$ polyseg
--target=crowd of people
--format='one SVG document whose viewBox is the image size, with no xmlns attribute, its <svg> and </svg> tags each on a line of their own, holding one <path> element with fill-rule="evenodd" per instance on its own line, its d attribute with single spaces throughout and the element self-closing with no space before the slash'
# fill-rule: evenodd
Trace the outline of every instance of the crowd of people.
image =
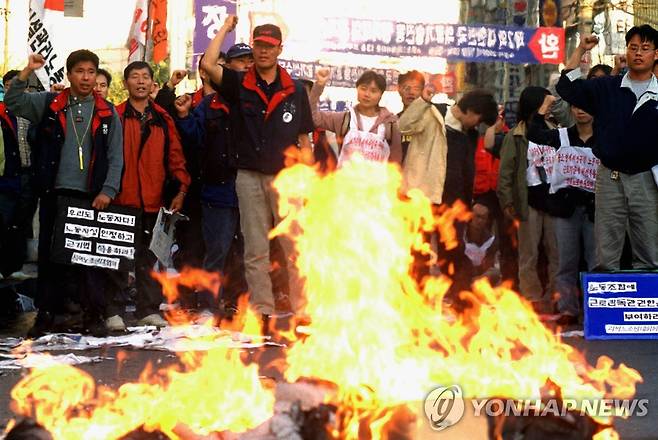
<svg viewBox="0 0 658 440">
<path fill-rule="evenodd" d="M 203 85 L 196 93 L 177 95 L 175 89 L 187 72 L 176 70 L 160 88 L 148 63 L 132 61 L 122 73 L 128 99 L 115 107 L 106 100 L 112 78 L 92 51 L 77 50 L 65 62 L 69 87 L 40 92 L 28 88 L 30 75 L 45 64 L 42 56 L 32 53 L 24 70 L 7 72 L 3 78 L 6 94 L 0 106 L 0 209 L 3 249 L 12 249 L 12 258 L 2 264 L 5 277 L 21 267 L 37 204 L 39 223 L 38 275 L 36 293 L 37 318 L 29 336 L 70 329 L 67 313 L 80 306 L 83 318 L 78 329 L 96 335 L 126 331 L 126 290 L 134 290 L 135 316 L 139 325 L 166 326 L 160 308 L 163 299 L 159 283 L 151 275 L 158 259 L 148 247 L 160 208 L 184 212 L 190 219 L 178 227 L 175 268 L 189 266 L 223 274 L 220 298 L 207 291 L 187 291 L 180 305 L 197 311 L 199 320 L 233 316 L 238 310 L 238 298 L 248 292 L 250 307 L 266 319 L 287 312 L 304 321 L 305 296 L 294 261 L 294 246 L 286 236 L 269 239 L 270 230 L 281 220 L 273 181 L 286 164 L 286 150 L 296 145 L 298 160 L 324 171 L 342 166 L 355 158 L 397 164 L 402 174 L 401 198 L 413 189 L 423 191 L 437 212 L 460 202 L 472 212 L 470 221 L 455 223 L 459 246 L 448 251 L 434 233 L 425 235 L 438 257 L 434 268 L 429 255 L 416 253 L 412 272 L 420 284 L 433 271 L 447 274 L 454 280 L 446 299 L 458 308 L 465 306 L 459 292 L 468 288 L 475 278 L 486 276 L 493 283 L 506 282 L 532 303 L 539 313 L 554 314 L 559 324 L 576 324 L 583 310 L 578 275 L 580 270 L 616 271 L 625 266 L 647 271 L 658 268 L 658 151 L 650 128 L 658 124 L 658 31 L 647 25 L 632 28 L 626 36 L 627 50 L 614 69 L 599 64 L 583 79 L 579 65 L 584 54 L 598 43 L 596 37 L 585 34 L 554 88 L 527 86 L 520 95 L 515 126 L 507 127 L 500 103 L 487 90 L 469 90 L 453 105 L 434 102 L 435 89 L 418 70 L 401 74 L 397 86 L 404 109 L 397 115 L 379 105 L 387 86 L 385 77 L 368 70 L 356 82 L 357 103 L 344 113 L 321 110 L 318 101 L 331 77 L 330 69 L 319 69 L 315 82 L 296 80 L 277 62 L 282 50 L 282 31 L 273 24 L 260 25 L 253 30 L 253 46 L 237 43 L 224 54 L 220 50 L 227 34 L 234 30 L 238 18 L 230 15 L 211 42 L 197 67 Z M 88 200 L 96 211 L 116 205 L 140 209 L 143 234 L 136 245 L 134 273 L 55 263 L 50 259 L 60 196 Z M 554 188 L 548 162 L 537 162 L 536 153 L 565 147 L 588 148 L 599 161 L 594 188 L 576 184 Z M 621 262 L 625 241 L 633 254 Z M 334 132 L 336 141 L 329 142 L 327 132 Z"/>
</svg>

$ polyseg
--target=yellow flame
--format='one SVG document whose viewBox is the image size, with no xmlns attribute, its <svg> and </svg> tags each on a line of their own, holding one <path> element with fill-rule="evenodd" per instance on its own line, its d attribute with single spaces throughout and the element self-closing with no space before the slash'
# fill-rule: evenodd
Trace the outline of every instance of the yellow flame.
<svg viewBox="0 0 658 440">
<path fill-rule="evenodd" d="M 281 200 L 281 214 L 287 217 L 270 235 L 290 234 L 298 251 L 296 263 L 304 280 L 311 324 L 303 329 L 307 336 L 297 341 L 287 352 L 286 378 L 291 382 L 303 377 L 334 383 L 336 392 L 328 398 L 339 405 L 339 421 L 332 434 L 342 439 L 387 438 L 387 427 L 407 411 L 416 411 L 429 391 L 439 385 L 460 384 L 466 397 L 504 397 L 526 399 L 545 397 L 547 383 L 555 384 L 564 398 L 591 399 L 606 397 L 630 398 L 642 377 L 634 370 L 603 356 L 591 367 L 577 350 L 562 341 L 541 323 L 529 303 L 507 287 L 492 288 L 486 280 L 480 280 L 460 296 L 469 306 L 459 315 L 443 306 L 443 298 L 451 284 L 448 276 L 430 277 L 419 287 L 411 275 L 412 250 L 430 251 L 422 235 L 436 230 L 447 249 L 457 246 L 453 221 L 466 221 L 470 215 L 463 204 L 436 211 L 419 191 L 402 197 L 398 193 L 402 177 L 393 166 L 363 162 L 357 159 L 322 177 L 313 169 L 299 164 L 283 172 L 274 183 Z M 215 432 L 242 432 L 256 426 L 273 414 L 274 394 L 260 382 L 256 364 L 243 365 L 236 351 L 220 349 L 204 353 L 186 353 L 179 356 L 182 365 L 154 372 L 147 368 L 138 382 L 125 384 L 117 390 L 96 386 L 93 377 L 68 365 L 33 370 L 12 390 L 13 410 L 18 414 L 35 418 L 58 439 L 116 439 L 143 425 L 148 430 L 160 430 L 174 439 L 186 429 L 203 436 Z M 178 285 L 203 286 L 218 292 L 218 277 L 189 270 L 177 279 L 159 278 L 170 301 L 176 298 Z M 230 329 L 258 332 L 261 322 L 255 314 L 248 313 L 230 323 Z M 619 438 L 612 428 L 599 433 L 596 440 L 613 440 Z M 247 309 L 246 298 L 241 298 L 240 309 Z"/>
<path fill-rule="evenodd" d="M 471 292 L 464 292 L 462 298 L 472 304 L 463 315 L 455 316 L 442 308 L 442 299 L 451 281 L 446 278 L 431 278 L 421 289 L 409 274 L 412 261 L 411 248 L 418 248 L 425 230 L 439 230 L 447 248 L 456 246 L 453 221 L 467 219 L 462 205 L 433 216 L 431 203 L 417 192 L 406 198 L 399 197 L 400 174 L 391 166 L 353 160 L 335 173 L 322 177 L 301 165 L 284 171 L 274 183 L 283 203 L 281 213 L 288 216 L 273 234 L 291 234 L 298 250 L 297 265 L 305 281 L 308 314 L 313 317 L 309 337 L 298 342 L 288 351 L 286 377 L 290 382 L 305 377 L 321 378 L 339 385 L 339 405 L 354 408 L 360 417 L 370 417 L 383 408 L 391 408 L 412 401 L 422 401 L 429 391 L 438 385 L 461 384 L 466 397 L 504 397 L 524 399 L 542 397 L 542 389 L 549 380 L 558 385 L 565 398 L 600 398 L 608 394 L 621 398 L 633 396 L 640 375 L 623 364 L 615 369 L 610 358 L 600 358 L 596 367 L 589 366 L 581 355 L 542 324 L 528 302 L 507 288 L 492 288 L 486 280 L 476 281 Z M 357 439 L 357 424 L 348 422 L 342 436 Z M 385 423 L 390 411 L 370 425 Z"/>
</svg>

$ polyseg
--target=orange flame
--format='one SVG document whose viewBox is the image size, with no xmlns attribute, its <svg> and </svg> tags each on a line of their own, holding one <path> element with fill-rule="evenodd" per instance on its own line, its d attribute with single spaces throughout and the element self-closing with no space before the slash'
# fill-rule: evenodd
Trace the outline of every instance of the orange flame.
<svg viewBox="0 0 658 440">
<path fill-rule="evenodd" d="M 290 382 L 305 377 L 321 378 L 339 385 L 337 400 L 341 408 L 349 408 L 354 418 L 346 423 L 340 438 L 358 439 L 359 419 L 370 418 L 374 437 L 383 436 L 382 427 L 393 413 L 384 410 L 422 399 L 437 385 L 461 384 L 467 397 L 497 396 L 515 398 L 541 397 L 541 390 L 549 380 L 557 384 L 565 398 L 631 397 L 640 378 L 638 372 L 622 364 L 615 369 L 610 358 L 601 358 L 595 367 L 589 366 L 581 355 L 542 324 L 529 303 L 507 287 L 492 288 L 485 279 L 476 281 L 472 291 L 461 294 L 470 305 L 462 316 L 451 316 L 451 312 L 443 309 L 442 300 L 451 282 L 444 277 L 430 279 L 420 288 L 410 276 L 411 248 L 417 248 L 424 231 L 438 229 L 446 246 L 457 246 L 453 222 L 469 219 L 462 205 L 441 211 L 435 218 L 429 201 L 418 193 L 411 193 L 409 199 L 399 197 L 400 175 L 393 167 L 353 160 L 334 173 L 321 178 L 307 167 L 299 166 L 284 171 L 274 184 L 281 197 L 281 214 L 288 216 L 272 234 L 289 234 L 295 242 L 298 253 L 297 265 L 304 279 L 308 302 L 306 312 L 313 317 L 309 337 L 298 342 L 288 351 L 286 377 Z"/>
<path fill-rule="evenodd" d="M 555 383 L 564 398 L 591 399 L 606 397 L 629 398 L 635 393 L 636 383 L 642 380 L 637 371 L 602 356 L 593 367 L 575 350 L 542 324 L 529 303 L 507 287 L 492 288 L 486 280 L 475 281 L 472 291 L 460 293 L 468 305 L 461 316 L 444 307 L 443 299 L 451 283 L 447 276 L 428 277 L 420 288 L 410 274 L 413 261 L 412 250 L 431 251 L 421 236 L 437 229 L 446 248 L 458 244 L 452 221 L 469 219 L 464 205 L 434 213 L 430 202 L 418 191 L 399 197 L 401 176 L 393 166 L 363 162 L 357 158 L 333 173 L 320 177 L 312 167 L 297 165 L 284 171 L 275 181 L 283 220 L 270 235 L 289 234 L 296 244 L 298 269 L 304 279 L 311 324 L 304 328 L 305 338 L 298 340 L 287 352 L 286 378 L 293 382 L 304 376 L 335 384 L 336 392 L 328 398 L 339 405 L 340 417 L 334 435 L 343 439 L 386 438 L 387 429 L 407 410 L 414 412 L 430 390 L 439 385 L 460 384 L 467 397 L 539 398 L 547 383 Z M 256 364 L 243 365 L 237 352 L 219 348 L 206 354 L 188 353 L 179 356 L 182 366 L 153 372 L 148 367 L 138 382 L 125 384 L 117 390 L 96 386 L 92 377 L 70 366 L 55 366 L 34 370 L 12 390 L 14 412 L 37 419 L 58 439 L 115 439 L 142 426 L 151 431 L 158 429 L 175 440 L 186 430 L 202 435 L 227 431 L 240 433 L 263 422 L 273 414 L 274 396 L 259 380 Z M 171 302 L 178 296 L 177 285 L 204 286 L 217 293 L 220 280 L 201 272 L 185 271 L 178 279 L 158 278 Z M 231 323 L 251 332 L 260 332 L 260 320 L 250 312 Z M 619 438 L 612 428 L 599 433 L 596 440 L 613 440 Z M 240 301 L 240 310 L 247 310 L 245 296 Z M 292 330 L 285 336 L 294 339 Z"/>
<path fill-rule="evenodd" d="M 12 410 L 18 414 L 36 419 L 57 439 L 117 439 L 142 426 L 148 431 L 159 430 L 173 439 L 179 439 L 180 424 L 201 435 L 225 431 L 240 433 L 257 426 L 272 416 L 274 401 L 273 392 L 264 388 L 260 381 L 256 365 L 243 365 L 236 350 L 216 349 L 204 355 L 188 354 L 181 356 L 184 368 L 180 370 L 173 368 L 142 376 L 143 382 L 125 383 L 117 391 L 102 386 L 96 387 L 93 377 L 82 371 L 68 365 L 57 365 L 31 371 L 29 375 L 20 381 L 12 391 Z"/>
</svg>

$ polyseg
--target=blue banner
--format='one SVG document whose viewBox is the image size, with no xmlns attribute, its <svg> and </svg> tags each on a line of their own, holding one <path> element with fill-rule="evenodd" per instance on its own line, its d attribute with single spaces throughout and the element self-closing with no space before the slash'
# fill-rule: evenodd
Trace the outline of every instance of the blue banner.
<svg viewBox="0 0 658 440">
<path fill-rule="evenodd" d="M 628 273 L 599 274 L 587 273 L 582 275 L 582 284 L 584 295 L 584 330 L 586 339 L 658 339 L 658 273 Z"/>
<path fill-rule="evenodd" d="M 534 28 L 480 24 L 475 25 L 408 23 L 401 22 L 347 18 L 328 18 L 324 20 L 324 50 L 393 57 L 439 57 L 472 62 L 501 61 L 512 63 L 549 63 L 558 64 L 564 60 L 565 35 L 564 29 L 556 27 L 546 27 Z"/>
</svg>

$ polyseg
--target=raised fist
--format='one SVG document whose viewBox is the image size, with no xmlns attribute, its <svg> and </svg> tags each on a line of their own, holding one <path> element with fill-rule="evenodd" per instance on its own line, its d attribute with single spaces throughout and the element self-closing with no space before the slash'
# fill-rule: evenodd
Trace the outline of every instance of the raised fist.
<svg viewBox="0 0 658 440">
<path fill-rule="evenodd" d="M 31 70 L 37 70 L 41 68 L 45 65 L 46 61 L 44 57 L 40 54 L 34 53 L 29 55 L 27 67 Z"/>
<path fill-rule="evenodd" d="M 316 71 L 316 75 L 317 83 L 322 86 L 326 85 L 331 76 L 331 70 L 328 68 L 325 67 L 321 68 Z"/>
<path fill-rule="evenodd" d="M 224 23 L 224 27 L 226 28 L 228 32 L 232 32 L 236 28 L 238 21 L 238 17 L 235 15 L 228 15 Z"/>
<path fill-rule="evenodd" d="M 588 35 L 586 34 L 581 37 L 580 46 L 582 49 L 586 50 L 590 50 L 597 46 L 599 41 L 598 37 L 594 35 Z"/>
<path fill-rule="evenodd" d="M 170 79 L 169 82 L 171 86 L 171 88 L 175 88 L 187 75 L 187 71 L 185 70 L 175 70 L 172 74 Z"/>
<path fill-rule="evenodd" d="M 538 111 L 539 114 L 545 115 L 549 113 L 553 105 L 556 100 L 556 97 L 550 94 L 549 94 L 547 95 L 546 95 L 542 104 Z"/>
<path fill-rule="evenodd" d="M 181 118 L 187 117 L 191 109 L 192 99 L 190 95 L 184 94 L 176 99 L 174 104 L 178 115 Z"/>
<path fill-rule="evenodd" d="M 66 86 L 63 84 L 52 84 L 51 87 L 50 91 L 53 93 L 59 93 L 65 90 Z"/>
<path fill-rule="evenodd" d="M 618 69 L 619 70 L 623 69 L 627 67 L 627 60 L 625 55 L 615 55 L 614 60 L 614 67 Z"/>
</svg>

